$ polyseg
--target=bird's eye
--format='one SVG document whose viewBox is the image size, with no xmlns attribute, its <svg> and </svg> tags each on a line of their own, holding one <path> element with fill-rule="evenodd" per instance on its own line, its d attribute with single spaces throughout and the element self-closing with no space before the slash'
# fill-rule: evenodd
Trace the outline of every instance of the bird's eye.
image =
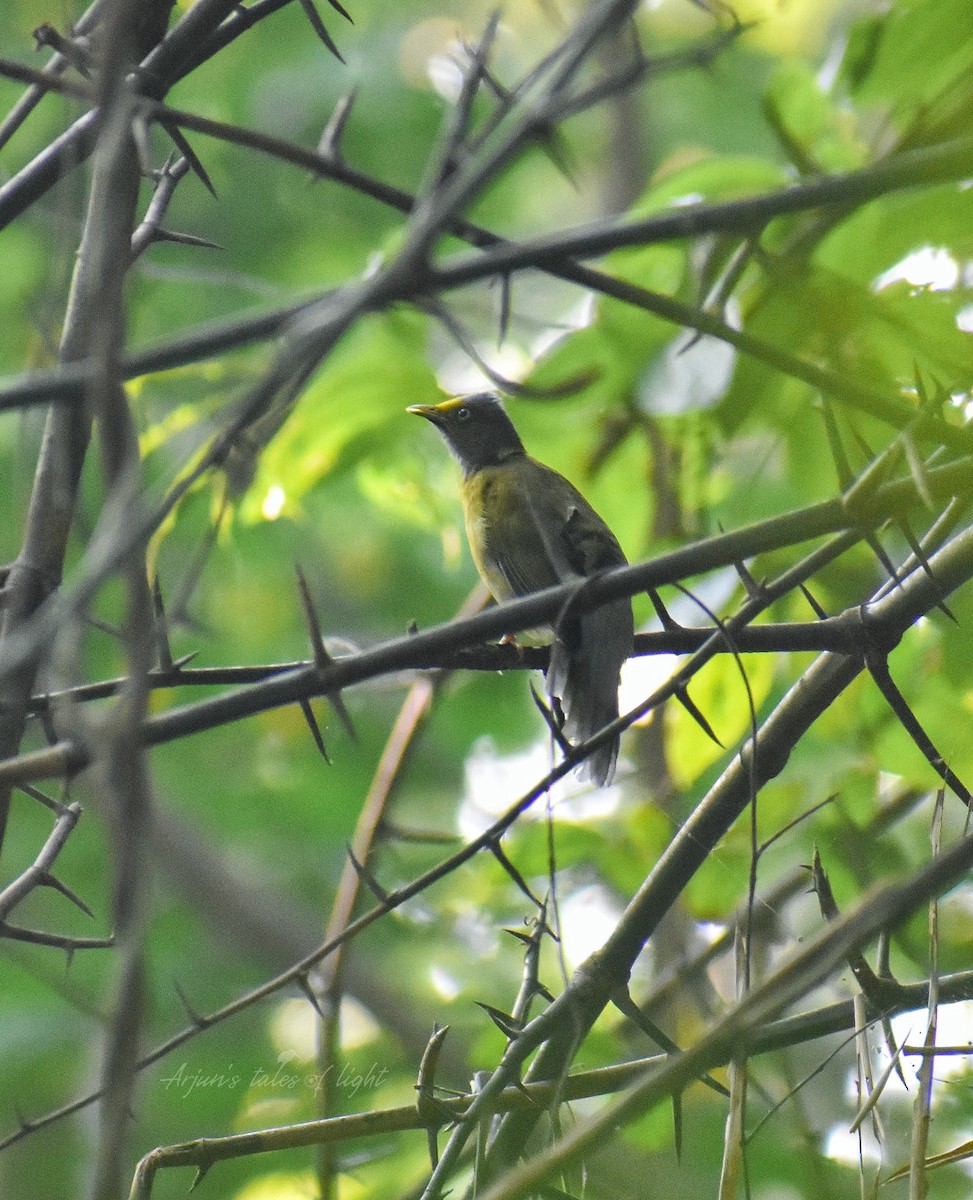
<svg viewBox="0 0 973 1200">
<path fill-rule="evenodd" d="M 469 420 L 472 414 L 470 409 L 466 407 L 461 407 L 456 410 L 455 417 L 458 422 L 464 422 Z"/>
</svg>

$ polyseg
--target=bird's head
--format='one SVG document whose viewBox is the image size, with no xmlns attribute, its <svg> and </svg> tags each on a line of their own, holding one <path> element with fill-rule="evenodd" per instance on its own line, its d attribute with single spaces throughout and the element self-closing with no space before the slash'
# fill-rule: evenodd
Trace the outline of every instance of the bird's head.
<svg viewBox="0 0 973 1200">
<path fill-rule="evenodd" d="M 448 400 L 436 405 L 417 405 L 407 408 L 408 412 L 426 418 L 438 428 L 450 450 L 458 460 L 465 476 L 484 468 L 497 465 L 510 458 L 525 452 L 520 438 L 497 396 L 491 393 L 481 393 Z"/>
</svg>

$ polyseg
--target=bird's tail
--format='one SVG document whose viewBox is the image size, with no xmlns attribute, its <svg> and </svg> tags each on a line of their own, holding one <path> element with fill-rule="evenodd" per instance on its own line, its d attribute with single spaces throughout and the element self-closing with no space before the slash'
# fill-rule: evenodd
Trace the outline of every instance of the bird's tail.
<svg viewBox="0 0 973 1200">
<path fill-rule="evenodd" d="M 585 741 L 618 717 L 618 693 L 620 668 L 632 650 L 633 628 L 630 601 L 618 601 L 594 610 L 571 622 L 571 628 L 560 631 L 552 646 L 547 681 L 549 695 L 558 701 L 564 717 L 564 733 L 572 742 Z M 598 786 L 605 786 L 613 777 L 619 749 L 619 740 L 617 736 L 593 752 L 579 768 L 579 776 L 589 778 Z"/>
</svg>

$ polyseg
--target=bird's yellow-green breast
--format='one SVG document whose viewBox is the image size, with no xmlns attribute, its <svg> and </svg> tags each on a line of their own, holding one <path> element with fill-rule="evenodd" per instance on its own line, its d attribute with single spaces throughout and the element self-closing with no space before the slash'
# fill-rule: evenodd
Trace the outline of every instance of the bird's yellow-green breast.
<svg viewBox="0 0 973 1200">
<path fill-rule="evenodd" d="M 543 497 L 538 495 L 539 486 L 547 483 L 543 468 L 524 455 L 497 465 L 480 469 L 464 479 L 461 492 L 470 547 L 477 569 L 497 600 L 501 601 L 557 584 L 559 579 L 552 566 L 540 531 L 538 506 L 543 507 Z"/>
</svg>

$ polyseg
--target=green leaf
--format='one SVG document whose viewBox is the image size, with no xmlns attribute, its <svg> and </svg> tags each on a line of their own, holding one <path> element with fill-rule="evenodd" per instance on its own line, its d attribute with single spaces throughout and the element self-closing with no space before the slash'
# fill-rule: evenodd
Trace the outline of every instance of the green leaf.
<svg viewBox="0 0 973 1200">
<path fill-rule="evenodd" d="M 263 501 L 271 487 L 282 487 L 290 503 L 299 503 L 308 490 L 364 460 L 388 461 L 405 431 L 416 423 L 404 410 L 411 403 L 435 402 L 440 395 L 425 353 L 426 319 L 414 313 L 399 310 L 361 322 L 341 341 L 261 458 L 258 473 L 242 510 L 246 519 L 258 519 Z"/>
</svg>

